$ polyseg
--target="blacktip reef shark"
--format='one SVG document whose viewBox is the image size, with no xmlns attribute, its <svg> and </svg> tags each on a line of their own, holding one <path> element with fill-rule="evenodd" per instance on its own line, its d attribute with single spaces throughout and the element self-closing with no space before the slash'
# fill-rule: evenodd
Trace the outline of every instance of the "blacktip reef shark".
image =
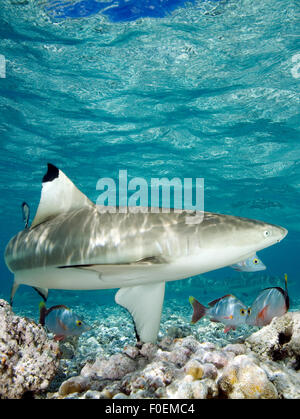
<svg viewBox="0 0 300 419">
<path fill-rule="evenodd" d="M 35 216 L 30 227 L 26 228 L 11 239 L 6 248 L 5 261 L 10 271 L 14 273 L 14 282 L 11 294 L 11 302 L 19 285 L 24 284 L 34 287 L 46 300 L 49 289 L 84 290 L 121 288 L 116 292 L 115 301 L 130 312 L 134 320 L 137 339 L 143 342 L 155 342 L 158 334 L 165 289 L 165 282 L 186 278 L 237 263 L 247 258 L 256 252 L 279 242 L 287 235 L 287 229 L 255 220 L 232 216 L 205 212 L 202 223 L 186 223 L 186 215 L 194 213 L 188 210 L 164 212 L 140 212 L 114 213 L 101 210 L 80 191 L 63 172 L 49 163 L 48 170 L 43 178 L 40 202 Z"/>
</svg>

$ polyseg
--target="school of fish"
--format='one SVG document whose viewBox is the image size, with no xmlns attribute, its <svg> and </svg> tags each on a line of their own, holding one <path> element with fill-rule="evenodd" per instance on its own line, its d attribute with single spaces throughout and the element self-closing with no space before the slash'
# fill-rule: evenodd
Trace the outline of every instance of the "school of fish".
<svg viewBox="0 0 300 419">
<path fill-rule="evenodd" d="M 287 274 L 285 274 L 285 289 L 278 287 L 271 287 L 261 290 L 256 298 L 250 307 L 248 307 L 233 295 L 225 295 L 209 303 L 207 308 L 193 297 L 190 297 L 189 300 L 193 308 L 193 313 L 191 323 L 194 324 L 203 317 L 206 316 L 213 322 L 219 322 L 225 325 L 224 333 L 226 333 L 230 330 L 242 325 L 246 325 L 262 327 L 269 324 L 274 317 L 278 317 L 283 315 L 289 310 L 289 297 L 287 287 Z"/>
</svg>

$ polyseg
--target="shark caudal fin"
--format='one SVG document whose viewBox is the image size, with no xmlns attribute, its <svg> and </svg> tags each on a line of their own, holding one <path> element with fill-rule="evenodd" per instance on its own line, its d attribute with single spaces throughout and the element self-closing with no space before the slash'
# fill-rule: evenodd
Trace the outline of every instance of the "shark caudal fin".
<svg viewBox="0 0 300 419">
<path fill-rule="evenodd" d="M 156 343 L 159 328 L 165 289 L 165 282 L 158 282 L 160 283 L 149 284 L 123 288 L 119 289 L 115 297 L 116 303 L 127 309 L 132 316 L 134 321 L 137 340 L 143 342 L 149 342 Z"/>
<path fill-rule="evenodd" d="M 191 323 L 194 324 L 204 316 L 205 316 L 207 309 L 207 308 L 197 301 L 194 297 L 190 296 L 189 298 L 189 302 L 190 302 L 192 306 L 194 311 L 193 312 Z"/>
<path fill-rule="evenodd" d="M 73 183 L 64 173 L 52 164 L 48 163 L 48 171 L 44 176 L 42 182 L 42 188 L 40 202 L 35 216 L 30 227 L 34 227 L 43 222 L 63 212 L 66 212 L 75 209 L 79 209 L 85 206 L 95 206 Z"/>
</svg>

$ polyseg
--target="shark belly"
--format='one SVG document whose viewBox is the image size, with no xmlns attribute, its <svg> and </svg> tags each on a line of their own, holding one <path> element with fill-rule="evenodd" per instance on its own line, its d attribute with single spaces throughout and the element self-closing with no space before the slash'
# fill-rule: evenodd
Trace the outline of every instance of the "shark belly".
<svg viewBox="0 0 300 419">
<path fill-rule="evenodd" d="M 51 289 L 83 290 L 120 288 L 162 282 L 166 282 L 180 280 L 227 266 L 233 261 L 235 262 L 239 259 L 244 259 L 253 253 L 250 249 L 249 252 L 241 254 L 240 248 L 229 248 L 219 253 L 214 250 L 203 250 L 199 251 L 199 255 L 185 256 L 177 259 L 168 263 L 154 264 L 149 263 L 133 264 L 103 264 L 78 267 L 46 267 L 16 271 L 15 276 L 15 282 L 19 284 L 23 284 L 35 287 Z"/>
</svg>

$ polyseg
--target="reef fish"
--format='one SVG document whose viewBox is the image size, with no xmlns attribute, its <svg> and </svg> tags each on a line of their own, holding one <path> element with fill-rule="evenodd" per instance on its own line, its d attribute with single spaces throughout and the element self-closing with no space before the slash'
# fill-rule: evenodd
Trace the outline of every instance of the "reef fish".
<svg viewBox="0 0 300 419">
<path fill-rule="evenodd" d="M 5 250 L 5 261 L 10 271 L 14 273 L 14 282 L 11 294 L 11 303 L 19 285 L 24 284 L 34 287 L 46 300 L 49 289 L 67 289 L 72 290 L 121 288 L 116 292 L 115 301 L 130 312 L 134 320 L 137 339 L 143 342 L 156 342 L 159 328 L 166 281 L 179 280 L 237 263 L 260 250 L 278 243 L 286 236 L 287 232 L 285 228 L 250 219 L 207 212 L 202 213 L 203 217 L 199 217 L 198 211 L 188 210 L 171 210 L 167 213 L 159 209 L 135 208 L 119 207 L 113 213 L 109 207 L 96 205 L 79 190 L 64 173 L 52 164 L 48 164 L 48 172 L 43 176 L 40 202 L 35 216 L 30 227 L 20 232 L 11 239 Z"/>
<path fill-rule="evenodd" d="M 230 294 L 228 294 L 209 303 L 209 307 L 206 307 L 203 305 L 193 297 L 190 297 L 189 300 L 193 308 L 193 312 L 192 319 L 191 323 L 194 324 L 200 319 L 205 316 L 209 317 L 211 321 L 216 322 L 222 322 L 225 326 L 224 333 L 228 332 L 230 329 L 234 329 L 239 326 L 245 324 L 248 313 L 247 306 L 234 296 Z"/>
<path fill-rule="evenodd" d="M 250 309 L 250 313 L 246 321 L 248 325 L 257 326 L 261 327 L 269 324 L 274 317 L 278 317 L 284 315 L 288 311 L 289 307 L 289 297 L 287 287 L 287 276 L 285 273 L 285 290 L 280 287 L 272 287 L 262 290 L 252 304 Z"/>
<path fill-rule="evenodd" d="M 254 272 L 264 270 L 266 269 L 266 267 L 262 261 L 258 258 L 256 254 L 255 254 L 242 261 L 232 265 L 230 265 L 230 267 L 237 271 L 246 272 Z"/>
<path fill-rule="evenodd" d="M 79 336 L 83 333 L 91 329 L 81 318 L 70 309 L 64 305 L 57 305 L 47 309 L 45 303 L 41 302 L 39 306 L 40 312 L 40 324 L 44 325 L 51 332 L 55 334 L 54 339 L 58 341 L 62 340 L 68 336 Z"/>
</svg>

